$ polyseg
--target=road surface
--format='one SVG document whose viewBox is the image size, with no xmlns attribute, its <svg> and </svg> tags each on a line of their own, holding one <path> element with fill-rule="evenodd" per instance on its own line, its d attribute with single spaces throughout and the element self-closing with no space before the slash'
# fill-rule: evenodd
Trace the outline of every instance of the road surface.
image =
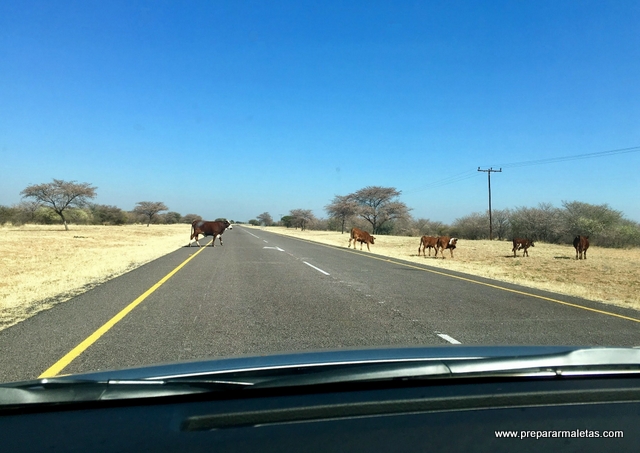
<svg viewBox="0 0 640 453">
<path fill-rule="evenodd" d="M 472 345 L 575 345 L 640 346 L 640 312 L 517 286 L 381 256 L 369 252 L 329 246 L 239 226 L 224 233 L 224 246 L 180 249 L 16 325 L 0 332 L 0 381 L 5 382 L 47 376 L 169 362 L 241 355 L 357 347 L 467 344 Z"/>
</svg>

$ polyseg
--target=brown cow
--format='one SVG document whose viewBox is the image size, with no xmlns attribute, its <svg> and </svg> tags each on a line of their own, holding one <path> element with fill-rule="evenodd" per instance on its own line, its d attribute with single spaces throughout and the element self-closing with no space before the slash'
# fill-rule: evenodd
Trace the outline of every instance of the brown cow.
<svg viewBox="0 0 640 453">
<path fill-rule="evenodd" d="M 435 237 L 428 236 L 424 235 L 426 236 L 422 236 L 418 251 L 418 257 L 420 254 L 422 248 L 422 252 L 425 257 L 426 257 L 426 255 L 425 251 L 428 247 L 429 251 L 429 255 L 430 257 L 431 250 L 432 248 L 436 249 L 437 238 Z"/>
<path fill-rule="evenodd" d="M 573 245 L 576 251 L 576 259 L 583 259 L 583 254 L 585 261 L 587 258 L 586 252 L 589 246 L 588 236 L 584 236 L 578 235 L 573 239 Z"/>
<path fill-rule="evenodd" d="M 532 240 L 528 239 L 518 238 L 514 238 L 512 242 L 513 242 L 513 248 L 512 250 L 514 254 L 514 259 L 516 256 L 516 251 L 519 250 L 523 250 L 523 256 L 529 256 L 528 253 L 527 249 L 530 247 L 534 247 L 534 243 Z"/>
<path fill-rule="evenodd" d="M 375 237 L 371 235 L 367 232 L 355 227 L 351 229 L 349 244 L 348 247 L 352 246 L 351 245 L 351 241 L 353 241 L 354 248 L 355 250 L 356 242 L 361 242 L 361 251 L 363 243 L 366 243 L 369 251 L 370 251 L 369 244 L 374 244 Z"/>
<path fill-rule="evenodd" d="M 456 247 L 458 239 L 446 236 L 442 236 L 437 238 L 435 250 L 436 250 L 435 256 L 437 257 L 438 251 L 439 249 L 444 260 L 444 249 L 450 249 L 451 258 L 453 258 L 453 251 Z"/>
<path fill-rule="evenodd" d="M 208 221 L 196 220 L 192 222 L 192 227 L 190 241 L 194 239 L 199 248 L 201 246 L 198 241 L 198 237 L 201 233 L 204 236 L 214 236 L 211 245 L 213 248 L 217 236 L 222 247 L 222 235 L 225 229 L 227 228 L 231 229 L 231 224 L 227 220 L 221 221 Z M 191 241 L 188 246 L 191 247 Z"/>
</svg>

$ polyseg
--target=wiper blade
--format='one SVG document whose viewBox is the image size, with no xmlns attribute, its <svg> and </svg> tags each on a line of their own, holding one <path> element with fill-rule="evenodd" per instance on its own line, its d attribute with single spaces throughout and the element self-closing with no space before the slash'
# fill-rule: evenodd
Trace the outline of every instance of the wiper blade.
<svg viewBox="0 0 640 453">
<path fill-rule="evenodd" d="M 104 381 L 76 380 L 64 378 L 50 378 L 7 385 L 0 385 L 0 406 L 31 404 L 67 403 L 76 402 L 116 400 L 161 397 L 225 391 L 232 389 L 241 389 L 253 385 L 252 383 L 227 380 L 197 379 L 137 380 L 110 380 Z"/>
<path fill-rule="evenodd" d="M 582 375 L 598 375 L 632 373 L 640 373 L 640 350 L 632 348 L 586 348 L 561 353 L 518 357 L 496 358 L 487 358 L 480 360 L 465 360 L 446 362 L 454 376 L 523 374 L 525 375 L 533 373 L 542 374 L 546 373 L 550 374 L 571 376 Z"/>
<path fill-rule="evenodd" d="M 444 377 L 452 375 L 450 369 L 443 363 L 439 361 L 422 361 L 418 362 L 387 362 L 351 365 L 342 365 L 335 368 L 306 370 L 306 374 L 276 378 L 256 384 L 256 388 L 286 387 L 292 386 L 318 385 L 340 383 L 384 381 L 393 380 L 406 380 L 414 378 L 437 377 Z"/>
<path fill-rule="evenodd" d="M 535 355 L 527 354 L 516 356 L 461 356 L 394 359 L 310 363 L 302 362 L 294 365 L 259 367 L 182 374 L 146 376 L 140 379 L 83 380 L 66 377 L 44 379 L 14 384 L 0 384 L 0 406 L 28 404 L 149 398 L 206 393 L 309 386 L 328 384 L 342 384 L 372 382 L 393 382 L 417 380 L 495 378 L 600 376 L 630 374 L 640 375 L 640 349 L 630 348 L 589 348 Z"/>
<path fill-rule="evenodd" d="M 492 358 L 477 357 L 469 358 L 446 358 L 430 361 L 408 361 L 359 364 L 305 370 L 305 374 L 286 376 L 265 381 L 255 385 L 258 388 L 316 385 L 338 383 L 432 379 L 452 378 L 457 379 L 467 378 L 520 377 L 556 377 L 599 376 L 629 374 L 640 374 L 640 350 L 620 348 L 593 348 L 553 354 L 519 356 Z"/>
</svg>

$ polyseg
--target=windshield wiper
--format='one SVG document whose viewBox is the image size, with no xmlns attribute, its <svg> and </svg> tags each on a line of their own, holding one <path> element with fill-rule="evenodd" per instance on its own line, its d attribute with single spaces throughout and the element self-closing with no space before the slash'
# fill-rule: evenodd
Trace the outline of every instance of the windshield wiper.
<svg viewBox="0 0 640 453">
<path fill-rule="evenodd" d="M 66 403 L 88 401 L 99 401 L 163 397 L 242 389 L 254 385 L 249 382 L 240 382 L 229 380 L 203 379 L 131 380 L 114 380 L 102 381 L 78 380 L 63 378 L 49 378 L 12 384 L 0 385 L 0 406 L 30 404 Z"/>
<path fill-rule="evenodd" d="M 238 369 L 163 376 L 151 376 L 140 379 L 83 380 L 66 377 L 43 379 L 21 383 L 0 385 L 0 406 L 27 404 L 112 400 L 161 397 L 204 393 L 315 386 L 329 384 L 347 384 L 371 382 L 390 382 L 445 379 L 571 377 L 640 374 L 640 349 L 610 348 L 589 348 L 549 354 L 496 357 L 454 357 L 395 359 L 311 363 L 282 366 L 277 365 L 247 369 Z"/>
<path fill-rule="evenodd" d="M 559 377 L 600 376 L 630 374 L 640 374 L 640 350 L 619 348 L 595 348 L 593 349 L 581 349 L 563 353 L 528 356 L 489 358 L 463 358 L 439 359 L 432 361 L 415 361 L 387 362 L 349 365 L 333 368 L 309 370 L 304 374 L 286 376 L 265 381 L 257 384 L 255 388 L 319 385 L 337 383 L 368 382 L 379 381 L 455 378 L 460 379 L 478 378 Z"/>
</svg>

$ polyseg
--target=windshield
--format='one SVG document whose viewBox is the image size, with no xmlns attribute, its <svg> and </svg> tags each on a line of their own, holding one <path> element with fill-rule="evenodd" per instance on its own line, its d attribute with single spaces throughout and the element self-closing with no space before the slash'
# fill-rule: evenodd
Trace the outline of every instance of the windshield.
<svg viewBox="0 0 640 453">
<path fill-rule="evenodd" d="M 1 382 L 210 359 L 366 348 L 497 346 L 640 346 L 640 127 L 640 9 L 637 2 L 508 2 L 165 1 L 53 2 L 4 0 L 0 5 L 0 318 Z"/>
</svg>

